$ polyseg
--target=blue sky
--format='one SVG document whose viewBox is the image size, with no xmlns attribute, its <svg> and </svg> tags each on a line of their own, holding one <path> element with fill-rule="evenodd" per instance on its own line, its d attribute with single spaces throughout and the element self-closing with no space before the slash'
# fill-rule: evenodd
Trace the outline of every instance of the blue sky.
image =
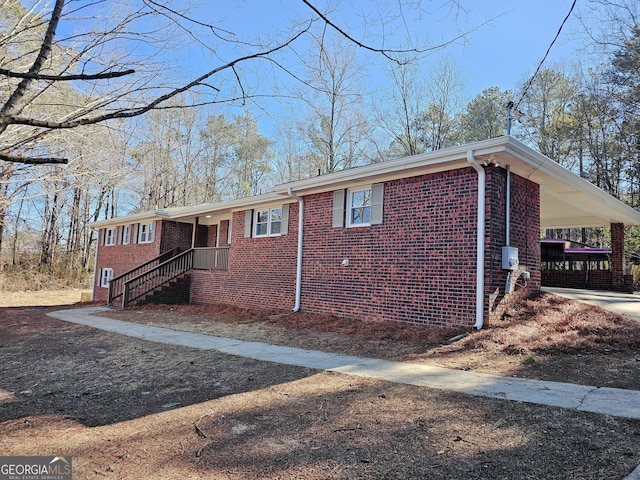
<svg viewBox="0 0 640 480">
<path fill-rule="evenodd" d="M 458 11 L 455 21 L 449 7 L 452 2 L 445 0 L 438 0 L 431 2 L 422 2 L 430 10 L 429 15 L 406 11 L 407 30 L 403 30 L 397 21 L 386 41 L 402 40 L 407 31 L 418 40 L 427 35 L 432 42 L 450 38 L 457 28 L 465 31 L 492 19 L 456 45 L 449 47 L 439 54 L 452 57 L 469 82 L 470 95 L 474 96 L 490 86 L 498 86 L 504 89 L 513 89 L 535 70 L 571 7 L 573 0 L 460 0 L 467 12 Z M 308 15 L 310 11 L 298 0 L 238 0 L 217 5 L 215 9 L 204 8 L 209 21 L 218 21 L 221 26 L 247 36 L 252 36 L 259 32 L 263 35 L 272 35 L 277 31 L 286 31 L 288 22 L 298 16 Z M 346 2 L 337 2 L 338 6 L 330 14 L 330 18 L 342 26 L 362 25 L 359 14 L 374 11 L 374 21 L 376 3 L 368 0 L 353 0 Z M 573 58 L 581 45 L 575 34 L 578 24 L 575 11 L 552 50 L 547 62 Z M 396 3 L 390 2 L 388 13 L 392 13 Z M 326 5 L 325 1 L 312 2 L 319 6 Z"/>
<path fill-rule="evenodd" d="M 446 0 L 423 1 L 423 8 L 430 9 L 428 13 L 407 10 L 401 22 L 393 20 L 399 2 L 389 1 L 384 12 L 375 11 L 383 3 L 372 0 L 333 1 L 334 8 L 329 13 L 330 18 L 355 36 L 362 32 L 359 28 L 366 13 L 371 33 L 381 26 L 374 23 L 377 18 L 384 18 L 387 44 L 404 43 L 408 34 L 416 44 L 428 37 L 430 43 L 453 38 L 457 30 L 466 31 L 482 25 L 459 42 L 426 58 L 422 64 L 426 71 L 443 56 L 452 58 L 466 82 L 466 99 L 470 100 L 486 88 L 497 86 L 504 90 L 518 88 L 535 70 L 571 8 L 573 0 L 459 0 L 465 10 L 451 11 L 452 1 Z M 200 20 L 215 24 L 242 37 L 253 39 L 259 33 L 264 39 L 287 34 L 292 21 L 310 16 L 310 9 L 299 0 L 238 0 L 219 4 L 214 8 L 205 3 Z M 582 45 L 578 39 L 579 24 L 576 14 L 583 0 L 578 0 L 577 6 L 551 51 L 544 65 L 549 67 L 558 62 L 568 62 L 576 58 Z M 384 81 L 382 68 L 368 78 L 369 86 Z M 198 56 L 193 54 L 194 62 L 185 69 L 195 73 L 203 70 L 204 64 L 195 60 Z M 333 0 L 317 0 L 312 2 L 322 10 Z M 269 111 L 273 111 L 273 102 L 266 100 L 264 104 Z M 268 130 L 268 120 L 262 117 L 261 124 Z M 273 131 L 264 131 L 268 136 Z"/>
<path fill-rule="evenodd" d="M 571 7 L 572 0 L 546 0 L 524 1 L 482 0 L 482 8 L 477 8 L 477 12 L 471 14 L 471 18 L 481 19 L 483 15 L 497 17 L 489 23 L 470 35 L 467 45 L 452 49 L 451 54 L 460 66 L 469 75 L 471 94 L 475 95 L 485 88 L 496 85 L 503 89 L 514 89 L 534 72 Z M 552 48 L 545 65 L 550 66 L 554 62 L 571 61 L 576 55 L 581 46 L 576 34 L 577 22 L 574 12 L 563 28 L 560 36 Z"/>
<path fill-rule="evenodd" d="M 396 0 L 310 0 L 327 16 L 354 37 L 374 47 L 380 46 L 384 37 L 385 47 L 406 48 L 408 41 L 414 45 L 437 44 L 456 38 L 461 32 L 470 32 L 463 39 L 422 59 L 420 64 L 425 82 L 429 77 L 429 69 L 436 69 L 443 56 L 452 60 L 466 84 L 464 99 L 469 101 L 487 88 L 496 86 L 504 90 L 517 90 L 533 73 L 571 8 L 572 0 L 422 0 L 420 10 L 411 8 L 412 1 Z M 278 44 L 295 30 L 295 22 L 313 17 L 313 11 L 300 0 L 235 0 L 220 2 L 209 0 L 190 0 L 201 4 L 188 14 L 199 21 L 219 27 L 219 35 L 254 42 L 258 38 L 271 45 Z M 214 68 L 248 53 L 254 53 L 257 49 L 240 46 L 233 52 L 222 42 L 216 45 L 208 29 L 184 22 L 193 28 L 195 36 L 214 46 L 214 51 L 207 51 L 184 35 L 160 54 L 172 64 L 161 80 L 167 82 L 165 86 L 183 84 Z M 283 118 L 281 105 L 272 99 L 274 82 L 278 81 L 282 95 L 295 95 L 300 86 L 266 61 L 254 64 L 244 63 L 237 68 L 249 89 L 259 86 L 261 111 L 256 109 L 263 135 L 274 136 L 275 124 L 268 116 Z M 576 10 L 569 19 L 544 66 L 551 67 L 557 62 L 574 60 L 582 45 L 578 39 L 580 26 L 576 15 L 581 6 L 589 5 L 589 0 L 578 0 Z M 388 69 L 382 68 L 383 58 L 359 49 L 360 61 L 368 67 L 368 74 L 363 75 L 362 88 L 368 92 L 375 90 L 378 94 L 385 88 L 393 88 Z M 299 56 L 308 54 L 308 44 L 303 40 L 296 43 L 295 50 L 278 59 L 299 75 L 305 75 Z M 226 86 L 235 85 L 235 74 L 229 70 L 211 80 L 213 85 L 226 91 Z M 244 108 L 212 108 L 210 113 L 240 114 Z M 173 0 L 169 5 L 188 7 L 189 1 Z M 290 116 L 299 114 L 299 106 L 293 106 Z M 145 56 L 144 46 L 138 52 Z M 280 76 L 274 81 L 273 72 Z M 366 22 L 368 30 L 361 28 Z M 403 16 L 399 16 L 401 5 Z"/>
</svg>

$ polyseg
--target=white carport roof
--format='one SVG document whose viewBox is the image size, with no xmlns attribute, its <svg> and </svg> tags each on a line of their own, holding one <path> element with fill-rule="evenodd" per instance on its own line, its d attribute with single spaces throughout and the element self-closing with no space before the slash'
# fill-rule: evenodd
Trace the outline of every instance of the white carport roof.
<svg viewBox="0 0 640 480">
<path fill-rule="evenodd" d="M 364 184 L 468 167 L 467 152 L 472 151 L 478 163 L 497 162 L 503 167 L 510 166 L 511 172 L 539 184 L 541 199 L 541 228 L 607 227 L 612 223 L 622 223 L 626 225 L 640 225 L 640 213 L 582 178 L 512 137 L 503 136 L 462 146 L 401 158 L 301 180 L 276 186 L 267 194 L 220 203 L 156 210 L 98 222 L 91 225 L 95 228 L 124 224 L 134 221 L 161 219 L 191 221 L 200 216 L 222 214 L 288 199 L 294 201 L 286 195 L 290 191 L 298 195 L 304 195 Z"/>
</svg>

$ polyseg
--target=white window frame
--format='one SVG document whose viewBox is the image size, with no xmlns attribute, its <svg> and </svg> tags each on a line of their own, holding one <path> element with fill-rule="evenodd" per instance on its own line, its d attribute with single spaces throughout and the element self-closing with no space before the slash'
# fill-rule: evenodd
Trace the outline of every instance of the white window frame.
<svg viewBox="0 0 640 480">
<path fill-rule="evenodd" d="M 131 240 L 131 225 L 125 225 L 124 227 L 123 225 L 122 240 L 122 244 L 125 245 L 129 244 Z"/>
<path fill-rule="evenodd" d="M 114 272 L 112 268 L 102 268 L 100 274 L 100 286 L 106 288 L 110 287 L 109 286 L 109 281 L 113 278 L 113 274 Z"/>
<path fill-rule="evenodd" d="M 147 223 L 140 223 L 139 227 L 138 236 L 138 244 L 151 243 L 154 241 L 154 230 L 155 222 L 151 222 Z"/>
<path fill-rule="evenodd" d="M 253 221 L 253 227 L 254 238 L 280 236 L 282 227 L 283 217 L 283 207 L 281 206 L 263 208 L 254 210 Z M 266 225 L 266 233 L 258 233 L 258 225 Z M 266 212 L 267 220 L 258 222 L 260 216 Z M 274 221 L 275 215 L 279 215 L 279 219 Z M 277 224 L 277 230 L 275 233 L 274 230 Z M 277 210 L 280 213 L 274 214 Z"/>
<path fill-rule="evenodd" d="M 347 190 L 347 204 L 346 213 L 347 227 L 362 227 L 371 225 L 372 201 L 372 186 L 367 186 L 363 187 L 353 188 Z M 368 214 L 369 222 L 353 222 L 353 209 L 368 209 Z M 358 205 L 354 206 L 353 202 L 354 196 L 361 192 L 368 192 L 368 202 L 363 205 Z"/>
<path fill-rule="evenodd" d="M 104 234 L 104 246 L 111 246 L 116 245 L 117 233 L 117 227 L 113 227 L 115 228 L 106 228 Z"/>
</svg>

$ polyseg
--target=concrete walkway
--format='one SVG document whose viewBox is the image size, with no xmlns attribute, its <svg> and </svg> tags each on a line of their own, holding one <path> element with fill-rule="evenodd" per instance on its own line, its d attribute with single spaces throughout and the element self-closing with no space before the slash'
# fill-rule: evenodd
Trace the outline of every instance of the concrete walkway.
<svg viewBox="0 0 640 480">
<path fill-rule="evenodd" d="M 239 340 L 180 331 L 100 317 L 92 314 L 109 311 L 109 307 L 89 307 L 52 312 L 47 315 L 61 320 L 151 341 L 215 351 L 260 360 L 342 373 L 356 376 L 381 379 L 393 382 L 408 384 L 484 397 L 519 401 L 634 419 L 640 419 L 640 391 L 588 386 L 491 375 L 431 366 L 351 356 L 280 346 L 259 342 L 245 342 Z"/>
<path fill-rule="evenodd" d="M 573 289 L 554 287 L 541 287 L 542 291 L 590 304 L 597 306 L 602 308 L 640 321 L 640 295 L 616 292 Z"/>
</svg>

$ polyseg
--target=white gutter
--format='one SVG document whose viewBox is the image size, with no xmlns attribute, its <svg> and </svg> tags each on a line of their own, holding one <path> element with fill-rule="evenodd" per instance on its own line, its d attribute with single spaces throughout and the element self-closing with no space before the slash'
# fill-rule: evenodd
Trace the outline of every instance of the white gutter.
<svg viewBox="0 0 640 480">
<path fill-rule="evenodd" d="M 476 162 L 473 150 L 467 150 L 467 160 L 478 173 L 478 198 L 477 221 L 477 239 L 476 294 L 476 320 L 474 328 L 478 330 L 482 328 L 484 323 L 484 280 L 485 234 L 485 202 L 486 192 L 485 190 L 486 176 L 485 170 Z"/>
<path fill-rule="evenodd" d="M 301 302 L 302 269 L 303 239 L 303 228 L 304 206 L 304 200 L 293 193 L 292 188 L 288 188 L 287 195 L 298 201 L 299 207 L 298 234 L 297 259 L 296 284 L 295 305 L 292 311 L 297 312 L 300 310 Z"/>
</svg>

